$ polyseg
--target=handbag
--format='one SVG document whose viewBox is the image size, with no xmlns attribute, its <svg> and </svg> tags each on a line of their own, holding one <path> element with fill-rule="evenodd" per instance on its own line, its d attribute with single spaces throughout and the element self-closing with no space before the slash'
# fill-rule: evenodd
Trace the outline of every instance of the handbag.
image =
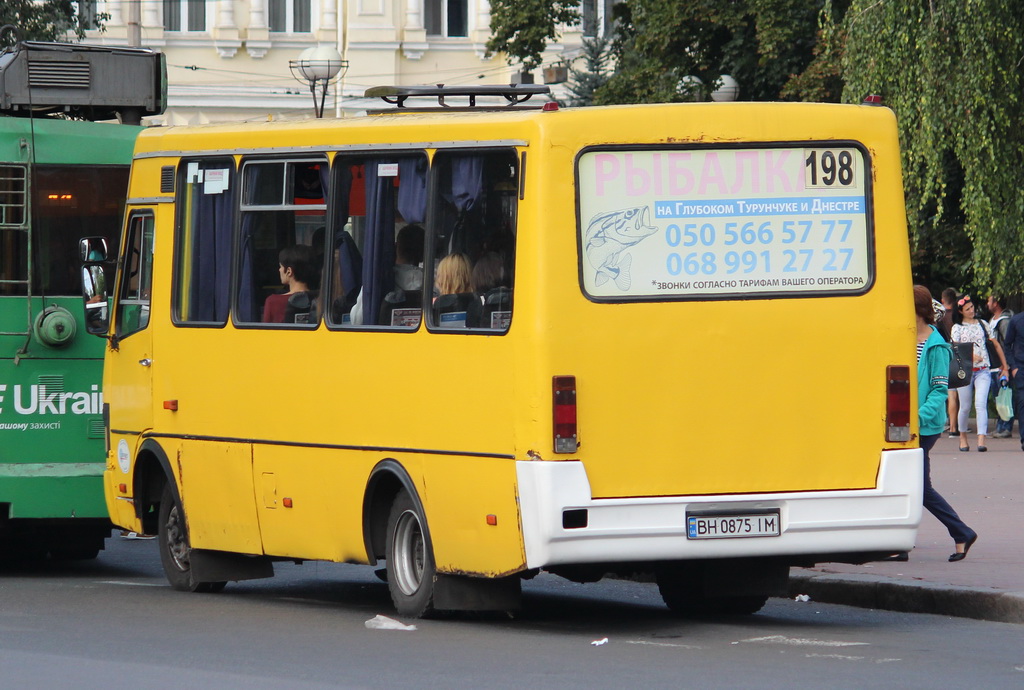
<svg viewBox="0 0 1024 690">
<path fill-rule="evenodd" d="M 964 343 L 955 342 L 951 343 L 953 355 L 950 364 L 948 380 L 948 388 L 953 389 L 965 386 L 971 383 L 973 371 L 973 344 L 968 342 Z"/>
<path fill-rule="evenodd" d="M 1005 422 L 1009 422 L 1014 418 L 1013 399 L 1012 389 L 1004 380 L 996 396 L 996 409 L 1000 419 Z"/>
</svg>

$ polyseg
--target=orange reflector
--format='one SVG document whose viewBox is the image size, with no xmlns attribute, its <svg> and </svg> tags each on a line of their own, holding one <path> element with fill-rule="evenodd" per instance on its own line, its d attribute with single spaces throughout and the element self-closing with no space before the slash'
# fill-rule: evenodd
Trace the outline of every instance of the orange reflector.
<svg viewBox="0 0 1024 690">
<path fill-rule="evenodd" d="M 497 526 L 497 516 L 493 514 L 488 514 L 486 517 L 486 523 L 491 526 Z"/>
<path fill-rule="evenodd" d="M 120 493 L 124 494 L 127 490 L 127 488 L 126 484 L 122 483 L 118 485 L 118 488 Z"/>
<path fill-rule="evenodd" d="M 293 506 L 293 502 L 291 498 L 290 497 L 286 497 L 282 499 L 282 505 L 286 508 L 292 508 Z"/>
<path fill-rule="evenodd" d="M 178 400 L 164 400 L 163 403 L 163 408 L 169 410 L 174 411 L 178 411 Z"/>
</svg>

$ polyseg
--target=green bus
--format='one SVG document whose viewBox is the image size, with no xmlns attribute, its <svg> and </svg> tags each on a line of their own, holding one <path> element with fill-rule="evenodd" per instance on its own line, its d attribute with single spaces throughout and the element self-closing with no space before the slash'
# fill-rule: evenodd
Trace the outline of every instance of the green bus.
<svg viewBox="0 0 1024 690">
<path fill-rule="evenodd" d="M 162 112 L 167 99 L 163 54 L 146 49 L 19 41 L 0 51 L 0 560 L 47 557 L 71 559 L 96 557 L 112 527 L 104 501 L 102 478 L 106 456 L 101 383 L 104 341 L 87 335 L 81 307 L 84 288 L 78 239 L 87 236 L 105 237 L 112 248 L 118 246 L 131 160 L 142 117 Z M 0 28 L 0 39 L 12 32 L 19 40 L 17 28 Z"/>
</svg>

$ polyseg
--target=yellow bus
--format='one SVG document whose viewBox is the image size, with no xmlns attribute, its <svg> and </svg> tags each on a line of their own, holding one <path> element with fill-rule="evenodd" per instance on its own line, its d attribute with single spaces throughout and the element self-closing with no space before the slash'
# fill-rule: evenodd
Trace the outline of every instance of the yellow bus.
<svg viewBox="0 0 1024 690">
<path fill-rule="evenodd" d="M 104 386 L 109 445 L 104 483 L 114 524 L 157 537 L 168 578 L 180 590 L 217 591 L 228 581 L 270 576 L 277 560 L 384 563 L 398 613 L 516 608 L 523 579 L 544 570 L 581 582 L 624 573 L 652 573 L 668 606 L 679 612 L 753 612 L 786 589 L 789 567 L 826 561 L 863 562 L 913 547 L 922 506 L 922 468 L 910 371 L 915 358 L 911 277 L 895 119 L 888 109 L 871 105 L 717 103 L 526 109 L 520 87 L 486 87 L 470 106 L 449 107 L 465 90 L 393 87 L 380 91 L 399 107 L 364 118 L 148 129 L 137 138 L 118 273 L 110 310 L 91 314 L 90 329 L 107 337 Z M 513 104 L 503 108 L 480 107 L 495 92 Z M 409 106 L 437 95 L 443 106 Z M 102 250 L 86 238 L 83 257 Z"/>
</svg>

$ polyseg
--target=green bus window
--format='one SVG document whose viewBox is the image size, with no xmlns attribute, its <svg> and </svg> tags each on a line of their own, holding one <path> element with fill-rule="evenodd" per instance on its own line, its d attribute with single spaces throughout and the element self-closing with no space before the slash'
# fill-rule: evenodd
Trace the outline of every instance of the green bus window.
<svg viewBox="0 0 1024 690">
<path fill-rule="evenodd" d="M 138 214 L 131 217 L 128 226 L 128 235 L 123 259 L 124 265 L 121 275 L 120 295 L 118 299 L 116 333 L 122 338 L 147 328 L 149 321 L 152 278 L 154 221 L 151 214 Z"/>
<path fill-rule="evenodd" d="M 511 322 L 514 279 L 518 161 L 514 150 L 473 152 L 439 152 L 434 159 L 435 179 L 432 218 L 433 233 L 432 256 L 428 263 L 433 269 L 433 298 L 431 309 L 430 326 L 435 329 L 507 331 Z"/>
<path fill-rule="evenodd" d="M 234 219 L 232 192 L 234 165 L 232 159 L 218 158 L 203 160 L 183 160 L 179 166 L 179 183 L 176 203 L 178 216 L 175 255 L 174 318 L 179 323 L 222 325 L 228 317 Z"/>
<path fill-rule="evenodd" d="M 242 168 L 241 231 L 236 322 L 312 326 L 319 321 L 320 286 L 326 242 L 327 160 L 321 157 L 304 160 L 245 161 Z"/>
<path fill-rule="evenodd" d="M 343 327 L 393 328 L 412 331 L 417 329 L 422 319 L 424 274 L 423 263 L 425 234 L 423 223 L 426 215 L 428 162 L 424 154 L 417 152 L 377 157 L 338 157 L 333 167 L 334 215 L 331 220 L 328 320 L 330 324 Z"/>
<path fill-rule="evenodd" d="M 0 166 L 0 227 L 32 228 L 33 281 L 32 292 L 49 296 L 78 295 L 81 286 L 77 260 L 78 240 L 85 236 L 104 236 L 110 246 L 115 246 L 123 212 L 129 172 L 129 166 L 37 165 L 30 176 L 24 166 Z M 13 282 L 0 284 L 0 295 L 27 295 L 28 261 L 28 232 L 0 232 L 0 280 Z M 31 219 L 27 215 L 29 196 L 31 200 Z"/>
</svg>

